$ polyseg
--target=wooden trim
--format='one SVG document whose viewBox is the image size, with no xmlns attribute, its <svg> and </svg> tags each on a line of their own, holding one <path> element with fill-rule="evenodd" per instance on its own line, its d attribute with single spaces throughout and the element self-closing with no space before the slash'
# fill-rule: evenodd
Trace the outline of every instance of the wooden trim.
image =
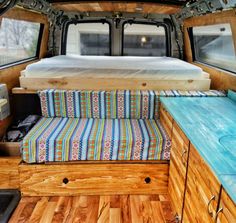
<svg viewBox="0 0 236 223">
<path fill-rule="evenodd" d="M 47 165 L 43 165 L 35 164 L 37 165 L 23 164 L 19 165 L 20 179 L 20 187 L 23 196 L 73 196 L 82 194 L 85 195 L 132 194 L 166 194 L 167 192 L 169 165 L 160 163 L 152 164 L 116 164 L 112 163 L 108 164 L 90 164 L 86 165 L 84 164 L 76 164 L 72 165 L 64 164 L 57 165 L 53 164 Z M 144 181 L 148 176 L 151 180 L 150 183 Z"/>
<path fill-rule="evenodd" d="M 213 89 L 222 90 L 231 89 L 236 90 L 236 77 L 233 73 L 229 72 L 210 66 L 194 62 L 193 59 L 192 54 L 192 50 L 190 40 L 188 33 L 188 28 L 196 26 L 202 26 L 215 24 L 226 23 L 230 23 L 235 47 L 235 51 L 236 49 L 236 25 L 235 27 L 236 21 L 236 9 L 232 9 L 234 10 L 230 10 L 211 14 L 195 17 L 190 18 L 185 20 L 184 23 L 184 46 L 185 56 L 187 61 L 196 65 L 200 67 L 206 72 L 210 74 L 211 82 L 211 88 Z"/>
<path fill-rule="evenodd" d="M 21 88 L 24 88 L 28 91 L 34 90 L 51 89 L 49 88 L 58 89 L 64 89 L 93 90 L 138 90 L 136 89 L 143 90 L 167 90 L 171 89 L 182 90 L 209 90 L 210 86 L 210 79 L 194 80 L 157 80 L 154 78 L 145 79 L 145 78 L 93 78 L 75 77 L 53 78 L 34 78 L 20 76 L 20 84 Z"/>
</svg>

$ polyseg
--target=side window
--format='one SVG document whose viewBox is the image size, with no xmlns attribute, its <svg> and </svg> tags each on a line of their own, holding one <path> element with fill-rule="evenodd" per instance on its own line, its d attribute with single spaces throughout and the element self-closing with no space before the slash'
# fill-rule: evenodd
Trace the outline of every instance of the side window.
<svg viewBox="0 0 236 223">
<path fill-rule="evenodd" d="M 150 24 L 140 24 L 132 23 L 134 24 L 125 23 L 123 29 L 123 55 L 126 56 L 166 56 L 167 54 L 166 32 L 164 27 Z"/>
<path fill-rule="evenodd" d="M 40 23 L 36 23 L 6 18 L 2 18 L 0 26 L 0 67 L 3 66 L 10 65 L 10 64 L 38 57 L 40 41 L 41 40 L 40 35 L 40 31 L 42 26 Z"/>
<path fill-rule="evenodd" d="M 195 60 L 201 62 L 223 69 L 233 72 L 236 72 L 236 59 L 235 48 L 233 40 L 231 28 L 230 24 L 216 24 L 218 25 L 213 25 L 194 27 L 192 28 L 193 38 L 193 43 Z"/>
<path fill-rule="evenodd" d="M 108 23 L 80 23 L 76 24 L 70 24 L 68 28 L 67 36 L 66 49 L 66 53 L 67 55 L 71 54 L 80 55 L 110 55 L 110 27 Z"/>
</svg>

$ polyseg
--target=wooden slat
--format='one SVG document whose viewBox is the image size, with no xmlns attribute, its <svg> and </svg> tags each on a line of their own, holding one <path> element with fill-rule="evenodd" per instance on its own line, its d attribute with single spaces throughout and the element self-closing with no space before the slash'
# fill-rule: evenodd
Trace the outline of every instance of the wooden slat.
<svg viewBox="0 0 236 223">
<path fill-rule="evenodd" d="M 116 195 L 112 196 L 86 196 L 64 197 L 23 197 L 8 223 L 29 222 L 50 222 L 54 223 L 63 222 L 72 222 L 95 223 L 101 222 L 116 223 L 138 223 L 149 222 L 155 223 L 174 222 L 174 216 L 170 206 L 168 195 L 166 200 L 161 199 L 160 195 L 151 196 L 147 195 Z M 114 200 L 118 201 L 115 208 L 114 205 Z M 133 215 L 127 213 L 132 211 Z"/>
<path fill-rule="evenodd" d="M 20 183 L 21 191 L 23 196 L 67 196 L 83 194 L 90 195 L 95 195 L 99 194 L 103 195 L 112 194 L 158 194 L 163 194 L 167 192 L 168 174 L 169 168 L 169 164 L 91 164 L 80 164 L 68 165 L 64 164 L 58 165 L 42 165 L 44 164 L 30 165 L 23 164 L 19 166 L 20 176 Z M 145 177 L 150 177 L 152 182 L 148 183 L 145 182 Z M 67 184 L 63 183 L 63 178 L 67 178 L 69 181 Z"/>
<path fill-rule="evenodd" d="M 220 191 L 221 186 L 217 179 L 211 170 L 192 145 L 190 145 L 189 159 L 188 168 L 187 185 L 185 199 L 183 217 L 183 223 L 194 222 L 205 222 L 214 223 L 215 217 Z M 209 201 L 214 195 L 215 197 L 208 206 Z M 212 211 L 212 216 L 208 213 L 208 209 L 211 213 Z"/>
<path fill-rule="evenodd" d="M 3 158 L 5 157 L 0 157 L 0 189 L 19 189 L 19 178 L 18 165 L 21 161 L 21 158 L 15 157 L 9 157 Z"/>
<path fill-rule="evenodd" d="M 19 142 L 0 142 L 0 156 L 16 156 L 20 157 L 21 156 L 20 149 L 21 146 Z"/>
<path fill-rule="evenodd" d="M 219 213 L 216 223 L 236 223 L 236 204 L 233 202 L 224 189 L 222 189 L 222 191 L 220 201 L 219 209 L 223 208 L 222 212 Z"/>
<path fill-rule="evenodd" d="M 234 42 L 235 49 L 236 51 L 236 25 L 235 27 L 236 19 L 236 10 L 234 9 L 230 10 L 211 14 L 195 17 L 190 18 L 185 20 L 184 23 L 184 45 L 185 55 L 188 62 L 193 63 L 192 48 L 191 46 L 190 39 L 188 33 L 188 28 L 190 27 L 199 26 L 203 26 L 207 25 L 227 23 L 231 24 L 232 33 Z M 231 89 L 236 90 L 236 77 L 233 73 L 229 72 L 209 66 L 198 63 L 194 63 L 196 65 L 200 67 L 205 71 L 210 74 L 211 82 L 211 88 L 213 89 L 217 89 L 222 90 Z"/>
<path fill-rule="evenodd" d="M 92 3 L 75 3 L 77 4 L 71 3 L 54 3 L 53 6 L 58 9 L 66 11 L 71 11 L 90 12 L 94 12 L 92 11 L 101 12 L 137 12 L 146 13 L 167 14 L 172 14 L 176 13 L 180 11 L 180 6 L 154 3 L 129 3 L 107 2 L 94 2 Z"/>
<path fill-rule="evenodd" d="M 76 77 L 52 78 L 34 78 L 20 76 L 20 86 L 28 90 L 37 90 L 53 88 L 60 89 L 68 89 L 91 90 L 115 90 L 113 89 L 122 90 L 128 90 L 126 89 L 135 90 L 139 89 L 142 90 L 167 90 L 171 89 L 182 90 L 209 90 L 210 86 L 210 79 L 194 80 L 157 80 L 154 78 L 145 79 L 143 78 L 92 78 Z"/>
<path fill-rule="evenodd" d="M 167 111 L 161 103 L 160 112 L 160 121 L 162 125 L 165 129 L 170 138 L 172 137 L 172 131 L 173 123 L 173 119 L 169 113 Z"/>
<path fill-rule="evenodd" d="M 170 161 L 170 170 L 169 174 L 170 174 L 168 187 L 168 191 L 170 196 L 171 203 L 174 210 L 181 220 L 182 216 L 182 212 L 184 201 L 186 178 L 188 162 L 189 144 L 190 143 L 188 139 L 183 132 L 179 127 L 176 122 L 173 123 L 172 138 L 171 158 Z"/>
</svg>

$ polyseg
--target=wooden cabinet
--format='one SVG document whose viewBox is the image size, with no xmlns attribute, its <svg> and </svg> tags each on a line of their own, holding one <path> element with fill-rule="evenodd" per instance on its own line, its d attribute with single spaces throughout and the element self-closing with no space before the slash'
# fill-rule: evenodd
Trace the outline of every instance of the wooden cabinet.
<svg viewBox="0 0 236 223">
<path fill-rule="evenodd" d="M 216 223 L 236 223 L 236 204 L 233 202 L 225 191 L 226 190 L 222 189 L 221 197 L 220 199 L 220 203 L 217 216 L 216 217 Z"/>
<path fill-rule="evenodd" d="M 165 129 L 167 133 L 170 136 L 168 137 L 172 137 L 172 132 L 173 118 L 171 116 L 164 107 L 165 106 L 161 105 L 160 110 L 160 121 L 162 125 Z"/>
<path fill-rule="evenodd" d="M 189 144 L 189 140 L 175 122 L 173 123 L 172 136 L 172 146 L 171 153 L 169 179 L 168 189 L 173 209 L 176 211 L 176 215 L 178 216 L 178 219 L 181 219 L 184 199 L 185 187 L 187 168 L 188 162 Z"/>
<path fill-rule="evenodd" d="M 183 215 L 183 222 L 186 223 L 194 222 L 195 223 L 201 223 L 205 222 L 208 223 L 215 222 L 215 219 L 221 186 L 217 179 L 212 172 L 205 162 L 201 157 L 194 147 L 190 144 L 189 160 L 188 165 L 187 183 L 186 188 L 184 208 Z"/>
</svg>

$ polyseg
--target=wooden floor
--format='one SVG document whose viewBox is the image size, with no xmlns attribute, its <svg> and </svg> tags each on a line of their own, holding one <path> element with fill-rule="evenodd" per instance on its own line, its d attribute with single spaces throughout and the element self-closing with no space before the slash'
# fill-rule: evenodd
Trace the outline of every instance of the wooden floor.
<svg viewBox="0 0 236 223">
<path fill-rule="evenodd" d="M 97 223 L 114 223 L 118 222 L 129 223 L 174 223 L 174 215 L 171 209 L 169 199 L 166 195 L 117 195 L 113 196 L 88 196 L 66 197 L 23 197 L 11 218 L 9 222 L 12 223 L 21 222 L 39 222 L 44 223 L 53 222 L 58 223 L 62 222 Z"/>
</svg>

